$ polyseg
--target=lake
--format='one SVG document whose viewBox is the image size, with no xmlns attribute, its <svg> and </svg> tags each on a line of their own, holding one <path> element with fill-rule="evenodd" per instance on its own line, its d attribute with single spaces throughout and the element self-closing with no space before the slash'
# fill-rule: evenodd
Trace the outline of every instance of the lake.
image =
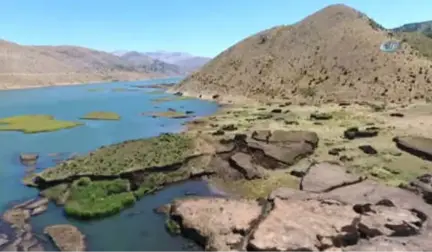
<svg viewBox="0 0 432 252">
<path fill-rule="evenodd" d="M 14 202 L 36 197 L 38 190 L 21 185 L 21 180 L 25 174 L 27 168 L 20 164 L 19 153 L 38 153 L 40 157 L 36 166 L 36 171 L 52 166 L 58 161 L 69 157 L 74 153 L 83 154 L 102 146 L 116 143 L 127 140 L 155 136 L 165 132 L 177 132 L 182 130 L 182 124 L 189 119 L 154 118 L 140 115 L 144 112 L 166 111 L 169 107 L 181 111 L 192 110 L 196 116 L 206 116 L 216 112 L 219 106 L 215 103 L 196 99 L 184 100 L 176 100 L 154 104 L 153 99 L 173 96 L 169 94 L 151 92 L 156 89 L 134 88 L 134 85 L 148 85 L 171 82 L 176 82 L 180 80 L 176 78 L 131 82 L 122 82 L 42 88 L 33 89 L 0 91 L 0 118 L 25 114 L 44 114 L 51 115 L 60 120 L 68 120 L 85 122 L 83 126 L 46 133 L 26 134 L 19 132 L 0 132 L 0 212 L 4 211 Z M 153 213 L 153 208 L 169 202 L 174 198 L 184 196 L 186 191 L 202 195 L 209 195 L 213 193 L 203 181 L 192 181 L 171 186 L 155 194 L 145 197 L 134 206 L 113 217 L 97 221 L 82 222 L 66 218 L 61 208 L 51 205 L 46 213 L 31 219 L 35 232 L 41 233 L 46 225 L 69 223 L 77 226 L 88 238 L 88 250 L 160 250 L 190 250 L 197 249 L 181 237 L 173 237 L 164 230 L 164 217 Z M 79 120 L 80 117 L 91 111 L 106 111 L 118 113 L 122 118 L 118 121 L 101 121 Z M 51 244 L 47 243 L 47 249 L 54 249 Z"/>
</svg>

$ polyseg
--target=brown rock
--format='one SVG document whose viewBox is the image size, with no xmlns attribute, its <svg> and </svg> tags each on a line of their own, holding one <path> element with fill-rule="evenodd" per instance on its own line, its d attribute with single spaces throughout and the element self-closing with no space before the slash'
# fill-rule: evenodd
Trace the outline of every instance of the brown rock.
<svg viewBox="0 0 432 252">
<path fill-rule="evenodd" d="M 256 201 L 215 198 L 194 198 L 190 199 L 178 200 L 173 203 L 171 218 L 179 222 L 184 235 L 192 239 L 203 246 L 205 246 L 207 250 L 211 249 L 222 250 L 230 250 L 234 248 L 236 244 L 240 242 L 244 233 L 249 229 L 252 221 L 257 219 L 260 215 L 262 210 Z"/>
<path fill-rule="evenodd" d="M 23 165 L 34 165 L 39 157 L 39 155 L 34 153 L 21 153 L 20 156 L 20 160 Z"/>
<path fill-rule="evenodd" d="M 282 168 L 286 168 L 294 164 L 301 159 L 313 153 L 314 149 L 311 145 L 305 142 L 297 142 L 291 143 L 287 145 L 280 146 L 273 144 L 268 144 L 256 141 L 250 141 L 250 139 L 247 143 L 248 147 L 253 150 L 261 153 L 264 155 L 256 155 L 258 163 L 265 168 L 269 169 Z M 280 163 L 285 165 L 281 167 Z"/>
<path fill-rule="evenodd" d="M 85 246 L 84 235 L 75 227 L 71 225 L 67 224 L 57 225 L 49 226 L 44 229 L 44 233 L 48 235 L 53 241 L 58 248 L 62 251 L 85 251 Z"/>
<path fill-rule="evenodd" d="M 344 167 L 326 162 L 322 162 L 324 163 L 319 163 L 312 166 L 307 173 L 301 180 L 301 189 L 305 191 L 314 192 L 324 192 L 332 190 L 338 187 L 355 183 L 359 182 L 363 179 L 356 175 L 347 173 Z"/>
<path fill-rule="evenodd" d="M 274 208 L 267 217 L 260 224 L 252 236 L 252 238 L 249 242 L 249 246 L 252 250 L 285 251 L 316 251 L 325 249 L 334 246 L 334 243 L 338 243 L 343 241 L 355 244 L 359 238 L 356 230 L 354 220 L 359 217 L 352 209 L 352 207 L 335 201 L 328 201 L 310 200 L 306 201 L 300 200 L 281 200 L 276 198 L 274 202 Z"/>
<path fill-rule="evenodd" d="M 398 148 L 418 157 L 428 160 L 432 161 L 432 139 L 430 138 L 415 136 L 404 136 L 402 137 L 395 137 L 393 140 L 396 144 Z"/>
<path fill-rule="evenodd" d="M 165 204 L 161 206 L 154 209 L 154 212 L 160 214 L 168 214 L 170 212 L 171 208 L 171 204 Z"/>
<path fill-rule="evenodd" d="M 33 216 L 41 214 L 47 210 L 48 208 L 48 206 L 46 205 L 41 205 L 41 206 L 34 208 L 33 208 L 31 212 L 31 216 Z"/>
<path fill-rule="evenodd" d="M 230 158 L 231 166 L 235 167 L 237 169 L 244 175 L 246 179 L 252 179 L 263 178 L 265 174 L 263 173 L 262 168 L 252 162 L 252 160 L 251 156 L 241 152 L 237 152 L 237 153 L 231 156 Z"/>
<path fill-rule="evenodd" d="M 46 198 L 41 198 L 25 206 L 25 208 L 30 209 L 30 210 L 44 206 L 46 206 L 49 202 L 50 201 Z"/>
<path fill-rule="evenodd" d="M 21 227 L 25 225 L 27 220 L 30 218 L 30 212 L 29 210 L 17 208 L 18 209 L 10 209 L 5 212 L 2 217 L 4 221 L 12 225 L 17 225 L 15 226 Z"/>
</svg>

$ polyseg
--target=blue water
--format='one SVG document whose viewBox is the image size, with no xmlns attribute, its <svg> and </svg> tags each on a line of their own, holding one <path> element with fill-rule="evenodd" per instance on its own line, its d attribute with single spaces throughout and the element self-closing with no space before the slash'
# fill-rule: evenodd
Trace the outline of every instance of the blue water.
<svg viewBox="0 0 432 252">
<path fill-rule="evenodd" d="M 20 153 L 32 152 L 39 153 L 40 157 L 36 168 L 41 169 L 51 166 L 58 160 L 69 157 L 73 153 L 83 154 L 102 146 L 132 139 L 151 137 L 164 132 L 174 132 L 182 130 L 182 124 L 189 119 L 154 118 L 140 115 L 144 112 L 165 111 L 170 107 L 180 111 L 189 110 L 194 111 L 196 116 L 205 116 L 216 112 L 218 105 L 207 101 L 195 100 L 187 100 L 173 101 L 155 104 L 150 100 L 161 97 L 170 96 L 170 94 L 159 94 L 149 93 L 155 89 L 143 89 L 137 88 L 133 91 L 114 91 L 115 88 L 130 88 L 134 85 L 146 85 L 178 81 L 179 79 L 154 80 L 133 82 L 124 82 L 44 88 L 22 90 L 0 91 L 0 118 L 16 115 L 27 114 L 47 114 L 53 116 L 57 119 L 78 121 L 85 122 L 84 126 L 52 132 L 33 134 L 25 134 L 18 132 L 0 132 L 0 211 L 4 211 L 13 202 L 37 196 L 37 190 L 23 186 L 21 180 L 27 169 L 18 160 Z M 89 248 L 93 250 L 180 250 L 178 238 L 172 238 L 162 231 L 163 224 L 155 214 L 145 218 L 131 217 L 123 218 L 126 212 L 121 215 L 103 221 L 80 224 L 78 225 L 89 238 Z M 67 221 L 58 207 L 34 220 L 34 225 L 40 228 L 47 224 L 53 224 Z M 110 111 L 118 113 L 121 117 L 121 121 L 96 121 L 82 120 L 78 118 L 91 111 Z M 177 196 L 179 189 L 172 189 L 162 198 L 146 198 L 139 202 L 134 208 L 139 208 L 148 213 L 155 204 Z M 125 223 L 142 226 L 146 235 L 131 235 L 128 231 L 129 227 Z M 151 229 L 155 229 L 160 237 L 173 241 L 166 244 L 155 243 L 154 237 L 146 233 L 153 233 Z M 192 187 L 204 194 L 208 194 L 203 183 L 194 182 Z M 155 221 L 162 225 L 155 227 Z M 151 226 L 150 230 L 143 227 Z M 98 91 L 88 91 L 94 88 Z M 180 188 L 187 185 L 178 185 Z"/>
</svg>

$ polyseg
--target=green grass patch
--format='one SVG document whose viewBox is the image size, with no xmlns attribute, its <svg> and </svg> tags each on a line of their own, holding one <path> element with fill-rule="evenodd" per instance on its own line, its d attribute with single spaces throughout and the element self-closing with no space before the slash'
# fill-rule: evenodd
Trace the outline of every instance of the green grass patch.
<svg viewBox="0 0 432 252">
<path fill-rule="evenodd" d="M 109 216 L 118 213 L 123 209 L 134 204 L 136 200 L 132 192 L 130 192 L 129 180 L 118 179 L 106 181 L 92 181 L 85 177 L 73 182 L 71 189 L 70 196 L 65 206 L 65 211 L 67 215 L 83 219 L 91 219 Z"/>
<path fill-rule="evenodd" d="M 87 91 L 92 92 L 104 91 L 103 90 L 102 88 L 90 88 L 88 89 L 87 90 Z"/>
<path fill-rule="evenodd" d="M 64 204 L 66 201 L 69 195 L 69 184 L 65 183 L 63 183 L 52 187 L 50 187 L 42 191 L 41 192 L 40 194 L 45 197 L 56 202 L 58 204 Z"/>
<path fill-rule="evenodd" d="M 120 115 L 114 112 L 107 112 L 99 111 L 95 111 L 93 112 L 87 113 L 86 115 L 80 118 L 80 119 L 89 120 L 120 120 Z"/>
<path fill-rule="evenodd" d="M 116 92 L 136 92 L 141 90 L 129 88 L 112 88 L 111 91 Z"/>
<path fill-rule="evenodd" d="M 169 218 L 167 218 L 165 222 L 165 227 L 168 232 L 173 235 L 179 235 L 181 233 L 181 229 L 179 224 L 173 220 Z"/>
<path fill-rule="evenodd" d="M 273 171 L 269 173 L 268 178 L 257 179 L 251 180 L 243 180 L 231 181 L 227 182 L 220 179 L 212 179 L 212 182 L 225 191 L 239 195 L 246 198 L 252 199 L 256 199 L 262 197 L 267 197 L 270 193 L 278 188 L 282 187 L 297 188 L 299 187 L 299 180 L 285 171 Z"/>
<path fill-rule="evenodd" d="M 76 127 L 83 124 L 78 122 L 57 120 L 53 116 L 47 115 L 40 115 L 36 114 L 34 115 L 22 115 L 9 117 L 0 119 L 0 131 L 19 131 L 27 134 L 45 132 L 49 132 Z"/>
<path fill-rule="evenodd" d="M 194 99 L 193 97 L 183 96 L 171 96 L 167 97 L 163 97 L 152 99 L 152 103 L 160 103 L 174 101 L 189 100 Z"/>
<path fill-rule="evenodd" d="M 117 175 L 128 171 L 143 170 L 150 167 L 160 167 L 176 163 L 183 162 L 185 158 L 195 151 L 194 141 L 188 136 L 184 134 L 163 134 L 159 136 L 147 139 L 133 140 L 100 148 L 92 153 L 84 156 L 77 157 L 71 160 L 66 161 L 52 168 L 46 169 L 39 174 L 40 177 L 46 180 L 64 179 L 74 175 L 79 175 L 83 176 L 88 175 Z"/>
<path fill-rule="evenodd" d="M 142 115 L 147 116 L 157 117 L 174 118 L 186 118 L 188 117 L 185 113 L 176 111 L 165 111 L 163 112 L 156 112 L 142 113 Z"/>
</svg>

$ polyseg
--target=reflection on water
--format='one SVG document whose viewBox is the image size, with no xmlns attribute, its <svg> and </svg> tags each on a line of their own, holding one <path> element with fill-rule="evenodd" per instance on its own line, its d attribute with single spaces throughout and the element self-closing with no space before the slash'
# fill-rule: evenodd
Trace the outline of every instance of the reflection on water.
<svg viewBox="0 0 432 252">
<path fill-rule="evenodd" d="M 127 140 L 154 136 L 166 132 L 173 132 L 181 130 L 182 123 L 190 119 L 155 118 L 142 116 L 142 112 L 153 112 L 166 111 L 169 107 L 180 111 L 193 110 L 197 116 L 204 116 L 213 113 L 217 110 L 217 104 L 205 101 L 195 100 L 183 100 L 160 103 L 156 106 L 152 103 L 152 99 L 170 95 L 166 94 L 143 92 L 111 92 L 116 88 L 127 88 L 130 84 L 148 85 L 167 82 L 178 81 L 177 79 L 136 82 L 122 82 L 88 85 L 44 88 L 24 90 L 0 91 L 0 118 L 23 114 L 47 114 L 61 120 L 76 120 L 88 112 L 97 111 L 108 111 L 117 113 L 123 118 L 119 121 L 86 121 L 84 126 L 47 133 L 31 134 L 25 134 L 18 132 L 0 132 L 0 211 L 3 212 L 11 203 L 37 196 L 37 190 L 22 185 L 21 180 L 28 170 L 33 168 L 37 172 L 73 155 L 86 153 L 103 145 L 107 145 Z M 102 221 L 85 223 L 73 222 L 78 225 L 89 239 L 90 250 L 180 250 L 185 240 L 178 237 L 170 237 L 164 230 L 162 217 L 152 213 L 151 209 L 159 204 L 164 203 L 173 197 L 182 195 L 182 189 L 199 190 L 204 194 L 209 193 L 206 185 L 201 182 L 191 182 L 184 185 L 177 185 L 164 191 L 159 194 L 147 197 L 138 202 L 134 207 L 117 216 Z M 49 212 L 35 218 L 32 222 L 39 231 L 47 224 L 64 223 L 70 221 L 63 216 L 62 209 L 51 206 Z M 39 159 L 34 167 L 26 167 L 21 164 L 19 158 L 20 153 L 39 153 Z M 142 211 L 146 214 L 140 214 L 133 217 L 126 217 L 128 211 Z M 98 88 L 99 92 L 90 92 L 91 88 Z"/>
</svg>

